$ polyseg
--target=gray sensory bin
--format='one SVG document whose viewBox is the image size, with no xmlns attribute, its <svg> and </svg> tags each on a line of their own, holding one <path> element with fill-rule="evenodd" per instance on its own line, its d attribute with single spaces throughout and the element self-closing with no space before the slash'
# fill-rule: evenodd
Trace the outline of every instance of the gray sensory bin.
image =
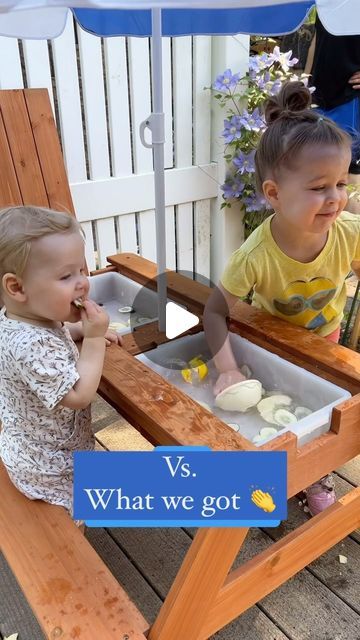
<svg viewBox="0 0 360 640">
<path fill-rule="evenodd" d="M 116 272 L 108 272 L 102 274 L 96 275 L 89 278 L 90 286 L 89 297 L 97 303 L 104 307 L 108 313 L 110 318 L 110 327 L 120 334 L 129 333 L 134 327 L 143 325 L 156 320 L 158 315 L 157 296 L 156 292 L 148 289 L 128 278 Z M 127 307 L 131 307 L 132 311 L 125 311 Z"/>
<path fill-rule="evenodd" d="M 251 372 L 250 378 L 261 381 L 264 391 L 264 397 L 280 394 L 288 395 L 292 400 L 292 407 L 307 407 L 312 413 L 285 427 L 268 423 L 264 420 L 255 406 L 244 413 L 223 410 L 215 406 L 215 400 L 212 389 L 218 375 L 210 356 L 210 352 L 203 332 L 174 340 L 136 357 L 197 402 L 201 403 L 220 419 L 251 441 L 265 427 L 275 427 L 277 432 L 264 438 L 261 444 L 287 431 L 293 432 L 297 437 L 300 445 L 304 444 L 319 435 L 328 431 L 330 426 L 332 408 L 351 396 L 348 391 L 281 358 L 252 343 L 236 334 L 230 336 L 233 351 L 239 366 L 247 365 Z M 193 376 L 191 383 L 184 381 L 182 370 L 190 360 L 199 356 L 207 364 L 208 374 L 202 379 L 198 376 Z"/>
</svg>

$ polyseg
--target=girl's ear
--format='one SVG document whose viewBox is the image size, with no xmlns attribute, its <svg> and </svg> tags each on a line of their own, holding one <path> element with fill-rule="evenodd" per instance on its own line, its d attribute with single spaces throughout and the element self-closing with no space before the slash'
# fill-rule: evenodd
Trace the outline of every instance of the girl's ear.
<svg viewBox="0 0 360 640">
<path fill-rule="evenodd" d="M 279 191 L 277 183 L 273 180 L 269 179 L 265 180 L 262 186 L 264 196 L 268 201 L 274 209 L 278 203 L 279 195 Z"/>
<path fill-rule="evenodd" d="M 8 296 L 13 300 L 19 302 L 25 302 L 27 298 L 23 288 L 23 284 L 21 278 L 12 273 L 6 273 L 2 279 L 2 285 L 4 293 Z"/>
</svg>

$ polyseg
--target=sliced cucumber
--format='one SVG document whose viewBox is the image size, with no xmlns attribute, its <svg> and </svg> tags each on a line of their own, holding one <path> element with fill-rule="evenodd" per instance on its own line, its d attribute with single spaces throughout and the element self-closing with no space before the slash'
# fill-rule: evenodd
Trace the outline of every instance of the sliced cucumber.
<svg viewBox="0 0 360 640">
<path fill-rule="evenodd" d="M 134 312 L 134 308 L 131 306 L 124 306 L 118 309 L 119 314 L 120 313 L 130 313 Z"/>
<path fill-rule="evenodd" d="M 234 431 L 238 432 L 239 430 L 239 425 L 237 423 L 233 423 L 229 422 L 226 424 L 234 430 Z"/>
<path fill-rule="evenodd" d="M 291 405 L 293 401 L 289 396 L 280 394 L 267 397 L 263 399 L 257 404 L 257 408 L 263 419 L 271 424 L 278 424 L 274 416 L 276 410 Z"/>
<path fill-rule="evenodd" d="M 273 427 L 265 427 L 260 430 L 259 434 L 255 435 L 252 441 L 256 443 L 262 442 L 266 440 L 270 437 L 278 433 L 277 429 Z"/>
<path fill-rule="evenodd" d="M 288 410 L 283 408 L 280 408 L 274 411 L 274 419 L 277 424 L 285 427 L 291 424 L 293 424 L 297 422 L 297 418 L 296 417 L 293 413 Z"/>
<path fill-rule="evenodd" d="M 306 407 L 302 406 L 297 406 L 294 412 L 296 417 L 298 421 L 312 414 L 313 412 L 312 410 Z"/>
</svg>

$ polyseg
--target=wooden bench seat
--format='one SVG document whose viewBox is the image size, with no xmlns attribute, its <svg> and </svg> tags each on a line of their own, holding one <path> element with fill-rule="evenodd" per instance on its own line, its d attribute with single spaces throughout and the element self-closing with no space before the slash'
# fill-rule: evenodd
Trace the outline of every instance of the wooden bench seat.
<svg viewBox="0 0 360 640">
<path fill-rule="evenodd" d="M 144 632 L 148 628 L 148 624 L 81 532 L 63 508 L 40 501 L 29 500 L 16 489 L 10 481 L 4 466 L 0 462 L 0 548 L 17 579 L 48 640 L 82 639 L 87 640 L 145 640 Z"/>
</svg>

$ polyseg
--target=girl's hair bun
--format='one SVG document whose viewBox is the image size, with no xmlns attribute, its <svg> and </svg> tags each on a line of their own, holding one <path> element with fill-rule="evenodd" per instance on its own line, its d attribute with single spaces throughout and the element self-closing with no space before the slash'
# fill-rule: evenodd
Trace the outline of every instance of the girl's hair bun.
<svg viewBox="0 0 360 640">
<path fill-rule="evenodd" d="M 301 81 L 285 82 L 278 95 L 269 98 L 266 102 L 265 107 L 265 119 L 267 126 L 282 117 L 296 117 L 296 114 L 309 108 L 311 104 L 311 94 L 308 88 Z"/>
</svg>

